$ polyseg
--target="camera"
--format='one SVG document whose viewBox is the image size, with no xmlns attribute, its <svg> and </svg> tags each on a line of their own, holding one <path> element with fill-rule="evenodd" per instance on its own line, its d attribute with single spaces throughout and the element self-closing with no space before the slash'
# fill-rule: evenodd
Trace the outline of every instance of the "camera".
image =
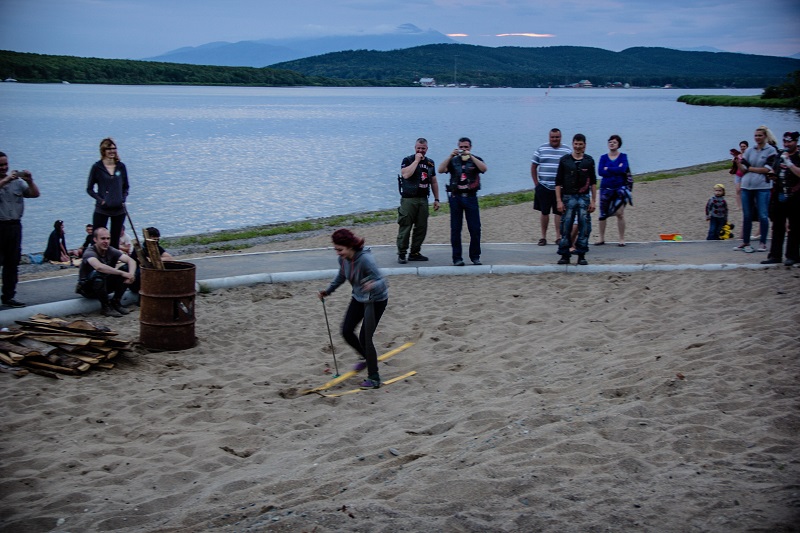
<svg viewBox="0 0 800 533">
<path fill-rule="evenodd" d="M 458 149 L 457 152 L 458 155 L 462 155 L 464 154 L 464 150 L 460 149 Z"/>
</svg>

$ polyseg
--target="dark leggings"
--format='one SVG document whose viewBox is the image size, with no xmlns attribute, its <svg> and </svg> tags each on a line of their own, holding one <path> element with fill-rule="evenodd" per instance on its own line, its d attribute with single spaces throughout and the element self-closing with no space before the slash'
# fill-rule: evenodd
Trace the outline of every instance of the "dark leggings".
<svg viewBox="0 0 800 533">
<path fill-rule="evenodd" d="M 376 328 L 388 303 L 388 299 L 381 301 L 362 303 L 352 297 L 341 327 L 341 332 L 346 342 L 356 350 L 367 361 L 368 378 L 379 380 L 377 353 L 373 341 L 373 335 Z M 355 328 L 363 321 L 359 335 L 355 336 Z"/>
<path fill-rule="evenodd" d="M 105 227 L 109 229 L 111 241 L 110 245 L 115 248 L 119 249 L 119 242 L 121 233 L 121 229 L 125 219 L 125 214 L 110 216 L 95 212 L 93 215 L 93 226 L 95 230 L 100 227 Z M 111 227 L 109 228 L 107 224 L 110 218 L 111 222 Z"/>
</svg>

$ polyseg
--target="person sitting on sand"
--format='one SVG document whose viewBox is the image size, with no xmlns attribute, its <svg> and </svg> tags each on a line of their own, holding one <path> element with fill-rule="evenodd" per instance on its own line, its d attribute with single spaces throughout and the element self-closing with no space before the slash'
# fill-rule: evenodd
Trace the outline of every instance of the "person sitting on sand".
<svg viewBox="0 0 800 533">
<path fill-rule="evenodd" d="M 70 253 L 66 250 L 64 221 L 57 219 L 54 223 L 54 229 L 49 236 L 47 246 L 43 255 L 46 261 L 65 263 L 71 263 Z"/>
<path fill-rule="evenodd" d="M 121 299 L 127 287 L 135 281 L 135 273 L 136 263 L 131 257 L 110 246 L 110 234 L 107 228 L 101 227 L 94 230 L 93 245 L 86 250 L 81 264 L 76 292 L 87 298 L 99 300 L 102 307 L 101 311 L 104 316 L 119 317 L 130 312 L 121 305 Z M 120 261 L 127 267 L 127 271 L 116 267 Z M 109 301 L 109 293 L 113 293 L 113 297 Z"/>
<path fill-rule="evenodd" d="M 127 234 L 125 230 L 125 226 L 124 223 L 121 227 L 121 230 L 119 244 L 119 250 L 126 254 L 130 255 L 132 251 L 132 245 L 131 238 Z"/>
<path fill-rule="evenodd" d="M 339 263 L 339 271 L 326 289 L 319 291 L 318 297 L 322 300 L 333 293 L 345 280 L 349 280 L 352 286 L 352 296 L 341 327 L 341 333 L 347 343 L 352 347 L 365 359 L 354 366 L 354 370 L 360 370 L 366 367 L 368 372 L 368 378 L 361 383 L 362 388 L 380 388 L 381 382 L 378 367 L 377 354 L 373 341 L 373 334 L 388 304 L 388 286 L 379 269 L 369 249 L 364 249 L 364 239 L 357 236 L 347 229 L 340 229 L 333 232 L 332 239 Z M 360 333 L 356 337 L 355 330 L 359 322 L 362 322 Z"/>
</svg>

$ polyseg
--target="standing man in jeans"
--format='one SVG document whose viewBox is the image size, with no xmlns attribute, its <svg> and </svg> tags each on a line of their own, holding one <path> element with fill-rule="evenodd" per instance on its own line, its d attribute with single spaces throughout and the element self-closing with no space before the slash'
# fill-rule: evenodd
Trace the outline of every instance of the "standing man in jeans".
<svg viewBox="0 0 800 533">
<path fill-rule="evenodd" d="M 40 196 L 40 192 L 29 171 L 25 170 L 21 171 L 14 170 L 9 174 L 8 156 L 0 151 L 0 265 L 2 269 L 2 305 L 17 308 L 25 307 L 25 304 L 15 299 L 16 287 L 18 280 L 18 266 L 21 255 L 22 232 L 21 219 L 24 209 L 24 198 L 36 198 Z"/>
<path fill-rule="evenodd" d="M 464 266 L 462 251 L 461 236 L 463 221 L 462 217 L 466 218 L 467 226 L 470 235 L 469 256 L 473 264 L 480 265 L 481 247 L 480 249 L 481 229 L 479 207 L 477 196 L 477 192 L 480 188 L 480 174 L 487 172 L 487 167 L 481 158 L 471 153 L 472 144 L 470 138 L 463 137 L 458 140 L 458 148 L 452 151 L 448 158 L 440 164 L 438 170 L 440 174 L 449 173 L 450 179 L 447 188 L 449 198 L 452 256 L 454 266 Z"/>
<path fill-rule="evenodd" d="M 426 236 L 429 212 L 428 205 L 428 196 L 432 189 L 434 198 L 434 210 L 440 209 L 439 190 L 434 161 L 426 157 L 428 146 L 427 140 L 423 138 L 417 138 L 415 145 L 415 153 L 403 159 L 398 183 L 401 196 L 401 202 L 398 211 L 398 223 L 399 227 L 397 239 L 398 263 L 404 264 L 408 261 L 425 261 L 429 259 L 421 254 L 421 246 Z M 406 253 L 408 249 L 410 236 L 411 240 L 410 253 L 406 261 Z"/>
<path fill-rule="evenodd" d="M 571 153 L 562 157 L 559 163 L 555 185 L 557 210 L 561 213 L 561 236 L 557 253 L 563 257 L 557 263 L 563 265 L 570 264 L 571 250 L 571 228 L 576 217 L 578 222 L 578 234 L 575 243 L 575 251 L 578 255 L 578 265 L 588 265 L 584 255 L 588 252 L 588 241 L 591 230 L 591 219 L 590 214 L 595 211 L 596 201 L 597 181 L 595 169 L 595 163 L 592 157 L 585 153 L 586 143 L 586 137 L 578 132 L 573 138 L 573 149 Z"/>
<path fill-rule="evenodd" d="M 560 230 L 561 215 L 556 211 L 555 182 L 559 162 L 562 157 L 570 153 L 570 148 L 562 143 L 562 132 L 557 128 L 552 128 L 549 133 L 549 142 L 540 146 L 534 153 L 531 162 L 531 175 L 535 188 L 535 193 L 533 209 L 540 212 L 541 237 L 537 244 L 542 247 L 547 244 L 546 236 L 549 224 L 551 210 L 554 213 L 555 240 L 557 244 L 561 237 Z"/>
</svg>

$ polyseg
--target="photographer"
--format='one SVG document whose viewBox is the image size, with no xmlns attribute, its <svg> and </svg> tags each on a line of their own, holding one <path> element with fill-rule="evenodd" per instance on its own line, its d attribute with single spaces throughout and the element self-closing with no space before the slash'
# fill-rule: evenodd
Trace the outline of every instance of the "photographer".
<svg viewBox="0 0 800 533">
<path fill-rule="evenodd" d="M 464 266 L 462 251 L 461 236 L 463 224 L 463 218 L 466 218 L 467 226 L 470 236 L 469 257 L 473 264 L 480 265 L 481 247 L 480 249 L 481 229 L 479 206 L 477 192 L 480 188 L 480 174 L 487 172 L 487 167 L 481 158 L 471 153 L 472 144 L 470 138 L 463 137 L 458 140 L 458 147 L 439 165 L 438 172 L 442 174 L 447 173 L 451 175 L 447 189 L 449 199 L 452 257 L 454 266 Z"/>
<path fill-rule="evenodd" d="M 40 192 L 29 171 L 13 171 L 9 174 L 8 156 L 0 151 L 0 265 L 3 271 L 2 276 L 2 305 L 18 308 L 25 307 L 24 303 L 17 301 L 15 297 L 18 278 L 18 267 L 21 255 L 22 230 L 21 219 L 24 209 L 24 198 L 36 198 L 40 196 Z"/>
</svg>

